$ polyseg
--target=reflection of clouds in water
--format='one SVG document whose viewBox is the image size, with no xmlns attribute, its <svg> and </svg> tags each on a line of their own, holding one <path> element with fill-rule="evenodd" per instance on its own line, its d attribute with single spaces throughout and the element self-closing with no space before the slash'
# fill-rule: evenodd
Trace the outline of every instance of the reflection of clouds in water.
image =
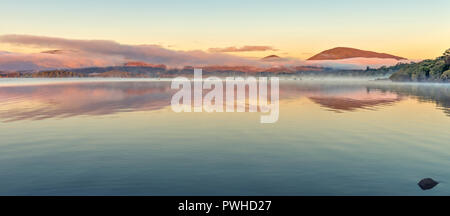
<svg viewBox="0 0 450 216">
<path fill-rule="evenodd" d="M 139 111 L 160 109 L 170 105 L 170 100 L 171 92 L 167 83 L 158 83 L 154 82 L 144 83 L 108 83 L 93 83 L 77 84 L 34 86 L 9 87 L 3 88 L 0 94 L 0 118 L 4 121 L 12 121 L 26 119 L 32 119 L 36 120 L 57 117 L 65 117 L 81 115 L 102 115 L 128 111 Z"/>
<path fill-rule="evenodd" d="M 170 89 L 170 82 L 94 82 L 90 83 L 76 83 L 34 86 L 16 86 L 0 87 L 0 121 L 35 120 L 53 118 L 62 118 L 81 115 L 103 115 L 124 112 L 155 110 L 170 106 L 171 95 L 176 91 Z M 355 111 L 359 109 L 374 109 L 395 104 L 405 96 L 413 97 L 419 100 L 434 102 L 450 116 L 450 92 L 449 87 L 420 85 L 382 84 L 376 82 L 368 83 L 353 83 L 285 82 L 280 84 L 280 100 L 294 100 L 305 97 L 325 108 L 335 111 Z M 249 104 L 256 104 L 256 101 L 247 101 L 245 105 L 247 111 Z M 224 95 L 224 104 L 229 103 Z M 205 89 L 204 94 L 210 91 Z M 270 93 L 266 97 L 270 99 Z"/>
</svg>

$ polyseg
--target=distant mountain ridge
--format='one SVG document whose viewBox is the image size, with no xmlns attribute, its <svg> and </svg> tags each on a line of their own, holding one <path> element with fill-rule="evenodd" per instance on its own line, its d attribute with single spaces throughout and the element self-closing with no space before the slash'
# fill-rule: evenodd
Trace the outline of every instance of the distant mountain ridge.
<svg viewBox="0 0 450 216">
<path fill-rule="evenodd" d="M 135 61 L 130 61 L 132 62 L 127 62 L 123 65 L 125 66 L 134 67 L 148 67 L 157 68 L 166 69 L 167 67 L 166 65 L 162 64 L 153 64 L 145 62 Z"/>
<path fill-rule="evenodd" d="M 323 51 L 313 56 L 306 60 L 335 60 L 351 58 L 356 58 L 360 57 L 365 58 L 387 58 L 399 60 L 408 60 L 405 58 L 389 54 L 363 50 L 353 48 L 343 47 L 337 47 L 335 48 Z"/>
</svg>

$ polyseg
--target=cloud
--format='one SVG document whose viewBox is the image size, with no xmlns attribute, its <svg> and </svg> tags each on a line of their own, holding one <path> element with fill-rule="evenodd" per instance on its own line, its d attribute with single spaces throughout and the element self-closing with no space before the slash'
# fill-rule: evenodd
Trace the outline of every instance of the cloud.
<svg viewBox="0 0 450 216">
<path fill-rule="evenodd" d="M 90 54 L 70 52 L 61 54 L 37 53 L 33 53 L 29 54 L 25 53 L 4 53 L 0 52 L 0 70 L 11 71 L 34 70 L 54 69 L 63 68 L 99 67 L 104 66 L 119 65 L 123 63 L 123 59 L 111 56 L 98 56 Z"/>
<path fill-rule="evenodd" d="M 359 57 L 355 58 L 351 58 L 335 60 L 308 60 L 307 59 L 306 64 L 313 65 L 315 65 L 340 69 L 364 69 L 368 66 L 371 68 L 378 68 L 382 66 L 393 66 L 399 63 L 409 63 L 412 61 L 408 60 L 401 60 L 381 58 L 368 58 Z"/>
<path fill-rule="evenodd" d="M 122 58 L 124 62 L 128 60 L 137 60 L 161 64 L 165 64 L 172 67 L 189 65 L 193 66 L 216 65 L 246 65 L 261 66 L 264 64 L 259 61 L 252 59 L 225 54 L 215 53 L 210 53 L 198 50 L 188 51 L 182 51 L 170 50 L 157 45 L 129 45 L 107 40 L 79 40 L 50 37 L 26 35 L 2 35 L 0 38 L 0 43 L 6 43 L 24 46 L 29 46 L 45 48 L 69 50 L 77 50 L 86 55 L 95 55 L 98 57 L 103 57 L 107 56 L 117 58 Z"/>
<path fill-rule="evenodd" d="M 53 49 L 58 49 L 45 53 L 35 53 L 31 54 L 21 53 L 4 52 L 0 51 L 0 70 L 12 71 L 17 70 L 36 70 L 66 68 L 89 67 L 115 66 L 130 61 L 142 61 L 154 64 L 164 64 L 170 67 L 175 67 L 192 66 L 196 67 L 216 65 L 225 66 L 249 66 L 265 68 L 272 67 L 284 67 L 308 65 L 331 67 L 343 69 L 364 69 L 368 66 L 375 68 L 384 65 L 395 65 L 398 61 L 382 59 L 372 59 L 358 58 L 328 61 L 306 61 L 295 58 L 286 57 L 278 61 L 269 62 L 254 58 L 241 57 L 223 53 L 221 52 L 236 52 L 276 50 L 269 46 L 245 46 L 238 48 L 234 47 L 222 48 L 212 48 L 207 52 L 199 50 L 185 51 L 181 51 L 164 48 L 158 45 L 130 45 L 108 40 L 80 40 L 50 37 L 27 35 L 0 35 L 0 43 L 5 43 L 23 46 Z"/>
<path fill-rule="evenodd" d="M 210 48 L 209 51 L 212 52 L 243 52 L 262 51 L 274 51 L 278 50 L 270 46 L 244 46 L 242 47 L 235 47 L 217 48 Z"/>
</svg>

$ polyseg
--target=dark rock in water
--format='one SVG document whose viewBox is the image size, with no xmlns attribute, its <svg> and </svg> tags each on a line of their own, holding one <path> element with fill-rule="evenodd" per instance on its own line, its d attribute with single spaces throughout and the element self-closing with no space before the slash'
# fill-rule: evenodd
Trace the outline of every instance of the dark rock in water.
<svg viewBox="0 0 450 216">
<path fill-rule="evenodd" d="M 423 190 L 427 190 L 432 188 L 436 186 L 439 183 L 434 180 L 430 178 L 425 178 L 423 179 L 418 183 L 419 187 Z"/>
</svg>

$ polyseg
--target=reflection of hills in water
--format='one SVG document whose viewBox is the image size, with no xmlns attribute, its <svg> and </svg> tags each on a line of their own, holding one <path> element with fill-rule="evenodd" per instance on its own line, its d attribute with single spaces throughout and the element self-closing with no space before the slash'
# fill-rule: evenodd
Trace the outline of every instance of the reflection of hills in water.
<svg viewBox="0 0 450 216">
<path fill-rule="evenodd" d="M 364 85 L 356 83 L 351 84 L 347 83 L 333 83 L 327 82 L 325 83 L 305 83 L 300 86 L 299 85 L 295 86 L 286 85 L 282 90 L 281 94 L 307 97 L 312 101 L 324 107 L 336 112 L 349 111 L 354 111 L 358 109 L 367 109 L 374 110 L 379 107 L 388 106 L 403 99 L 401 97 L 394 93 L 380 91 L 375 89 L 371 90 Z"/>
<path fill-rule="evenodd" d="M 16 86 L 0 87 L 0 121 L 37 120 L 51 118 L 61 118 L 84 115 L 104 115 L 122 112 L 157 110 L 170 106 L 171 95 L 176 91 L 170 89 L 170 82 L 133 82 L 93 82 L 61 84 L 26 86 Z M 412 97 L 422 101 L 429 101 L 434 102 L 450 116 L 450 91 L 448 85 L 399 84 L 376 82 L 306 82 L 289 81 L 280 83 L 280 100 L 295 100 L 305 97 L 325 108 L 334 112 L 353 111 L 364 109 L 375 110 L 387 106 L 392 106 L 406 96 Z M 204 94 L 209 92 L 205 90 Z"/>
<path fill-rule="evenodd" d="M 424 102 L 433 102 L 448 115 L 450 116 L 450 85 L 446 84 L 394 84 L 386 85 L 374 83 L 367 88 L 372 89 L 376 89 L 385 92 L 390 92 L 395 93 L 402 96 L 407 96 L 412 97 Z"/>
<path fill-rule="evenodd" d="M 321 106 L 329 108 L 336 112 L 343 111 L 353 111 L 357 109 L 375 109 L 376 107 L 389 105 L 396 102 L 401 100 L 401 97 L 390 98 L 368 99 L 351 98 L 345 97 L 310 97 L 310 99 L 316 103 L 321 105 Z"/>
</svg>

